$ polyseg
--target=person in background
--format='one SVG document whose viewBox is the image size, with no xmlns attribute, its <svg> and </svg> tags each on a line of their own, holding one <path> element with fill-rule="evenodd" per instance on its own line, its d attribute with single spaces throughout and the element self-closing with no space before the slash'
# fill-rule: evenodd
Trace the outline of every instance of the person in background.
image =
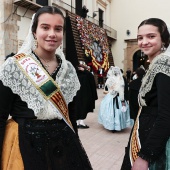
<svg viewBox="0 0 170 170">
<path fill-rule="evenodd" d="M 83 5 L 82 10 L 81 18 L 82 17 L 85 19 L 87 16 L 87 14 L 89 11 L 86 6 L 87 5 Z"/>
<path fill-rule="evenodd" d="M 137 39 L 139 48 L 141 49 L 144 54 L 148 56 L 150 63 L 148 70 L 143 78 L 138 97 L 140 107 L 136 121 L 132 130 L 122 165 L 121 170 L 166 170 L 170 169 L 170 139 L 169 141 L 170 133 L 170 90 L 169 86 L 170 82 L 170 45 L 170 33 L 165 22 L 158 18 L 150 18 L 141 22 L 138 28 Z"/>
<path fill-rule="evenodd" d="M 131 71 L 129 67 L 126 72 L 126 77 L 128 84 L 130 82 L 131 76 Z"/>
<path fill-rule="evenodd" d="M 130 115 L 131 119 L 137 120 L 136 119 L 138 112 L 139 108 L 138 97 L 139 91 L 142 81 L 142 79 L 145 73 L 145 70 L 144 69 L 139 67 L 136 71 L 137 79 L 133 80 L 129 83 L 129 101 L 130 111 Z"/>
<path fill-rule="evenodd" d="M 128 89 L 128 83 L 126 78 L 123 74 L 123 70 L 121 69 L 120 69 L 123 77 L 124 83 L 124 98 L 127 102 L 129 99 L 129 95 L 128 92 L 129 94 Z"/>
<path fill-rule="evenodd" d="M 111 66 L 107 74 L 106 86 L 108 87 L 108 92 L 101 102 L 99 110 L 98 118 L 98 122 L 104 126 L 104 128 L 109 130 L 113 132 L 117 131 L 121 131 L 123 129 L 131 126 L 132 125 L 132 121 L 130 119 L 129 107 L 125 99 L 124 98 L 124 82 L 122 74 L 120 68 L 116 66 Z"/>
<path fill-rule="evenodd" d="M 99 88 L 104 88 L 104 70 L 101 65 L 100 67 L 99 65 L 99 68 L 97 72 L 98 78 L 98 88 L 101 89 Z"/>
<path fill-rule="evenodd" d="M 80 84 L 75 70 L 72 64 L 66 60 L 64 55 L 60 48 L 60 46 L 63 40 L 64 26 L 64 16 L 59 8 L 48 6 L 44 6 L 37 11 L 33 16 L 30 26 L 29 32 L 21 48 L 16 55 L 8 58 L 0 68 L 0 154 L 0 169 L 19 170 L 57 170 L 92 170 L 90 162 L 78 136 L 76 123 L 75 106 L 74 102 L 76 94 L 80 87 Z M 37 46 L 34 46 L 34 41 L 37 40 Z M 9 115 L 13 118 L 8 119 Z"/>
<path fill-rule="evenodd" d="M 85 120 L 89 112 L 93 112 L 95 108 L 95 102 L 98 98 L 95 80 L 93 75 L 90 71 L 89 68 L 90 67 L 86 65 L 85 62 L 80 61 L 81 64 L 78 65 L 77 70 L 77 74 L 81 85 L 80 89 L 77 93 L 76 101 L 75 105 L 76 117 L 77 123 L 77 127 L 80 129 L 86 129 L 90 127 L 85 123 Z"/>
</svg>

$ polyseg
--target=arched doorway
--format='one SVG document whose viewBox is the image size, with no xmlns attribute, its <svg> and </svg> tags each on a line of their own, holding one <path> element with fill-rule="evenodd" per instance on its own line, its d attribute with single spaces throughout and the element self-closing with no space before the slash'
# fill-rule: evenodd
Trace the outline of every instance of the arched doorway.
<svg viewBox="0 0 170 170">
<path fill-rule="evenodd" d="M 134 71 L 139 67 L 143 65 L 144 68 L 147 69 L 150 63 L 149 64 L 148 56 L 146 55 L 142 52 L 140 51 L 142 50 L 139 50 L 135 52 L 133 56 L 133 71 Z"/>
</svg>

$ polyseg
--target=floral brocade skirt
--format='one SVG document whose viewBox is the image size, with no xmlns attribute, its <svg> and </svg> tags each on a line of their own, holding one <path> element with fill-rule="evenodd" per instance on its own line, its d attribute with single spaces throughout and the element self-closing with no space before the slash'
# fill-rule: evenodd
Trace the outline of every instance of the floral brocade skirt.
<svg viewBox="0 0 170 170">
<path fill-rule="evenodd" d="M 78 137 L 66 124 L 63 120 L 57 120 L 59 119 L 51 120 L 26 120 L 23 125 L 16 123 L 13 119 L 9 119 L 7 123 L 3 146 L 2 157 L 2 170 L 92 170 L 92 168 L 86 153 Z"/>
</svg>

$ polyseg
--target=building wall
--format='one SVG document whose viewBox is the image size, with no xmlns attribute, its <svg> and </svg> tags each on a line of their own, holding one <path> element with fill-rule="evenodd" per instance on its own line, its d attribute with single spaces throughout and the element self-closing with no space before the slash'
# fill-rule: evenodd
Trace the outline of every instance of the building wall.
<svg viewBox="0 0 170 170">
<path fill-rule="evenodd" d="M 14 12 L 13 3 L 12 5 L 12 0 L 7 0 L 3 1 L 0 1 L 0 22 L 1 20 L 0 25 L 0 64 L 2 64 L 4 62 L 5 56 L 13 52 L 15 53 L 17 49 L 17 30 L 18 32 L 17 20 L 19 20 L 19 16 L 15 13 Z"/>
<path fill-rule="evenodd" d="M 117 40 L 113 41 L 112 48 L 112 52 L 114 60 L 114 64 L 125 70 L 129 67 L 132 68 L 133 59 L 133 55 L 138 49 L 137 42 L 131 42 L 132 39 L 136 39 L 137 32 L 137 28 L 141 21 L 147 18 L 152 17 L 158 17 L 162 19 L 170 25 L 170 19 L 169 21 L 170 12 L 169 8 L 170 4 L 170 0 L 165 0 L 161 3 L 160 0 L 145 0 L 141 1 L 137 0 L 132 0 L 128 1 L 122 0 L 93 0 L 91 1 L 87 0 L 83 0 L 83 5 L 86 5 L 89 10 L 88 15 L 92 18 L 93 11 L 97 11 L 100 7 L 104 12 L 104 23 L 117 31 Z M 33 12 L 33 11 L 28 10 L 24 16 L 23 16 L 27 8 L 18 7 L 17 11 L 13 14 L 16 6 L 13 5 L 13 0 L 4 0 L 0 2 L 0 65 L 4 60 L 5 56 L 12 52 L 16 53 L 18 49 L 18 43 L 22 42 L 25 38 L 28 32 L 29 26 Z M 74 8 L 75 6 L 75 0 L 63 0 L 67 5 L 68 11 L 72 9 L 68 5 L 72 6 L 71 5 L 71 1 Z M 49 0 L 50 4 L 54 3 L 61 5 L 60 0 Z M 125 32 L 130 29 L 130 35 L 128 36 Z M 98 12 L 97 15 L 94 19 L 98 19 Z M 4 22 L 8 17 L 8 19 L 4 24 Z"/>
<path fill-rule="evenodd" d="M 22 41 L 25 40 L 26 37 L 28 33 L 31 20 L 32 16 L 34 13 L 33 11 L 29 10 L 25 13 L 26 9 L 27 8 L 19 7 L 18 6 L 17 13 L 19 17 L 20 15 L 20 20 L 18 20 L 17 24 L 19 28 L 19 29 L 17 33 L 17 37 L 18 41 Z"/>
<path fill-rule="evenodd" d="M 13 0 L 2 0 L 4 1 L 0 1 L 0 18 L 1 22 L 0 27 L 0 64 L 4 62 L 4 57 L 12 52 L 16 53 L 24 40 L 28 32 L 31 19 L 32 16 L 34 12 L 25 8 L 21 7 L 18 7 L 13 4 Z M 89 10 L 88 16 L 92 17 L 94 11 L 98 11 L 98 7 L 104 11 L 104 24 L 107 24 L 109 27 L 110 21 L 109 23 L 110 5 L 110 0 L 104 0 L 106 1 L 101 0 L 97 0 L 91 1 L 87 0 L 83 0 L 83 5 L 86 5 Z M 71 11 L 71 6 L 73 7 L 72 9 L 74 13 L 75 4 L 75 0 L 63 0 L 66 4 L 61 3 L 60 0 L 49 0 L 49 4 L 55 3 Z M 99 20 L 98 19 L 98 13 L 96 13 L 97 15 L 95 19 Z M 8 18 L 8 19 L 4 24 L 3 22 Z M 16 6 L 17 10 L 15 12 Z M 64 41 L 63 44 L 65 45 Z M 35 2 L 35 0 L 32 1 Z"/>
<path fill-rule="evenodd" d="M 13 0 L 3 0 L 5 1 L 0 1 L 0 18 L 1 22 L 0 27 L 0 63 L 1 65 L 4 61 L 6 55 L 8 55 L 13 52 L 13 53 L 17 53 L 19 45 L 21 45 L 20 41 L 21 42 L 23 42 L 28 32 L 29 25 L 31 20 L 31 15 L 32 17 L 33 11 L 28 10 L 24 16 L 24 14 L 26 10 L 26 8 L 17 7 L 17 6 L 13 4 Z"/>
<path fill-rule="evenodd" d="M 170 0 L 159 1 L 161 0 L 141 0 L 143 1 L 135 0 L 128 0 L 130 1 L 122 0 L 115 0 L 111 2 L 111 27 L 116 30 L 117 30 L 117 40 L 112 46 L 112 51 L 114 59 L 115 65 L 116 65 L 125 70 L 129 67 L 132 68 L 132 61 L 127 61 L 128 57 L 128 60 L 132 60 L 133 59 L 133 55 L 135 51 L 132 49 L 138 50 L 137 44 L 132 46 L 131 48 L 131 44 L 127 44 L 128 40 L 126 43 L 125 40 L 136 39 L 138 25 L 145 19 L 153 17 L 156 17 L 162 19 L 166 22 L 170 24 L 170 18 L 169 20 L 170 12 L 169 8 L 170 4 Z M 128 37 L 126 34 L 126 30 L 130 30 L 131 33 Z"/>
<path fill-rule="evenodd" d="M 5 53 L 3 52 L 5 51 L 4 48 L 4 22 L 3 24 L 4 20 L 4 2 L 2 1 L 0 1 L 0 24 L 1 22 L 0 27 L 0 64 L 3 62 Z"/>
</svg>

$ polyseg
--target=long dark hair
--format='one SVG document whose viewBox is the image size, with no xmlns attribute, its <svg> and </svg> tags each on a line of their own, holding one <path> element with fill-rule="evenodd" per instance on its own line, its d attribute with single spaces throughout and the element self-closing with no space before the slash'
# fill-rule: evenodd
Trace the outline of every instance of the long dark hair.
<svg viewBox="0 0 170 170">
<path fill-rule="evenodd" d="M 165 47 L 167 48 L 169 46 L 170 40 L 170 34 L 167 27 L 166 23 L 162 20 L 158 18 L 151 18 L 147 19 L 141 22 L 139 26 L 138 25 L 138 30 L 141 26 L 146 25 L 152 25 L 158 28 L 158 30 L 160 33 L 160 34 L 162 41 L 163 42 Z"/>
<path fill-rule="evenodd" d="M 59 8 L 52 6 L 45 6 L 41 8 L 36 12 L 33 22 L 32 29 L 32 33 L 35 33 L 37 28 L 38 23 L 38 19 L 40 15 L 45 13 L 54 14 L 60 14 L 63 18 L 64 20 L 65 21 L 65 17 L 64 16 L 62 12 Z M 65 30 L 65 22 L 64 23 L 63 28 L 64 26 L 63 30 L 64 28 Z"/>
</svg>

